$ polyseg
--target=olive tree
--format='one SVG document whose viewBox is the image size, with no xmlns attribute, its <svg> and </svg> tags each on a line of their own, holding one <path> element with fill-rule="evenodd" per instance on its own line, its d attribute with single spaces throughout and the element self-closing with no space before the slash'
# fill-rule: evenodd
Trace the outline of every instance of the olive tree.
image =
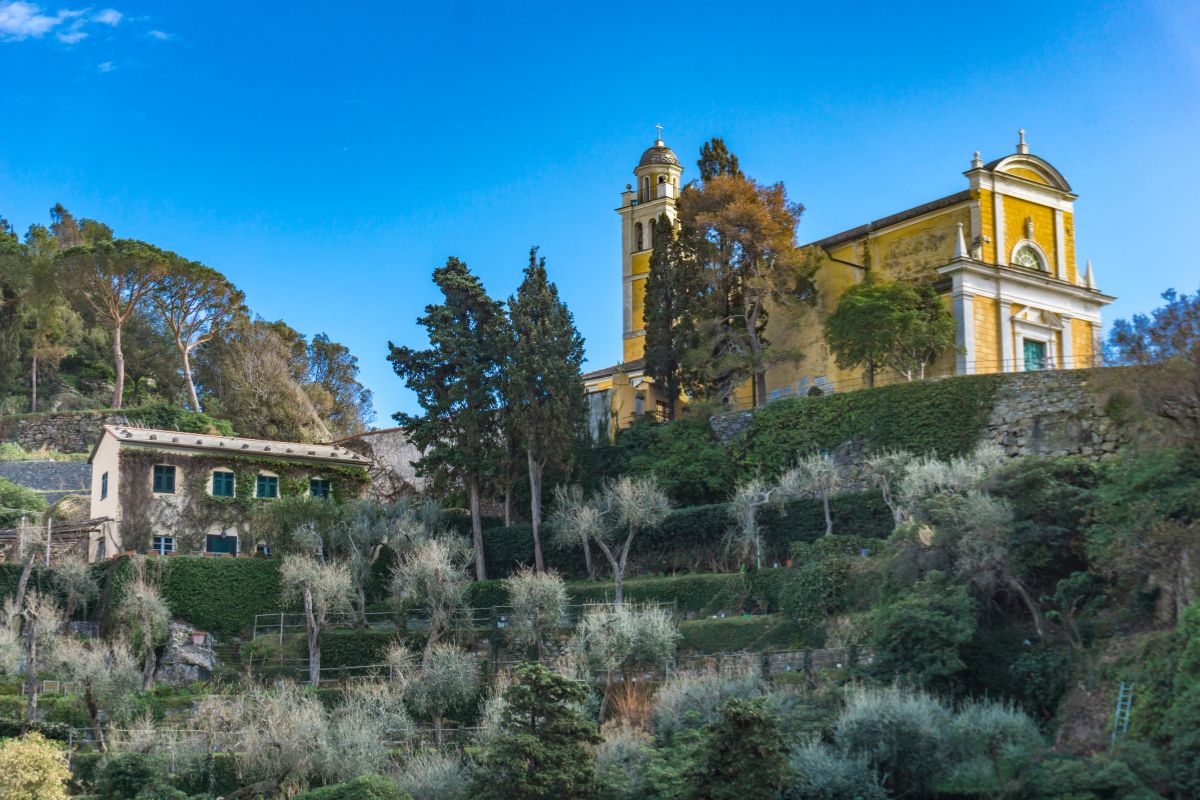
<svg viewBox="0 0 1200 800">
<path fill-rule="evenodd" d="M 478 680 L 476 662 L 468 652 L 448 642 L 440 642 L 427 649 L 419 666 L 403 645 L 394 645 L 388 651 L 386 659 L 393 682 L 403 687 L 407 701 L 414 710 L 430 718 L 434 725 L 435 741 L 439 746 L 443 743 L 445 714 L 453 707 L 466 702 L 476 693 Z"/>
<path fill-rule="evenodd" d="M 598 495 L 589 501 L 583 501 L 581 493 L 563 492 L 558 497 L 559 504 L 555 511 L 557 537 L 572 541 L 579 539 L 594 541 L 609 563 L 614 576 L 614 603 L 619 606 L 623 601 L 623 581 L 633 543 L 638 533 L 659 526 L 670 510 L 670 501 L 652 476 L 636 478 L 623 476 L 607 483 Z"/>
<path fill-rule="evenodd" d="M 327 625 L 330 614 L 349 610 L 354 588 L 350 573 L 344 564 L 336 562 L 321 562 L 311 556 L 297 554 L 285 557 L 281 567 L 281 580 L 285 599 L 302 601 L 305 615 L 309 661 L 309 679 L 313 686 L 320 684 L 320 637 Z"/>
<path fill-rule="evenodd" d="M 453 628 L 455 622 L 467 608 L 467 594 L 469 583 L 466 570 L 469 559 L 468 549 L 448 537 L 419 542 L 399 560 L 393 571 L 392 596 L 397 605 L 404 608 L 419 607 L 427 612 L 429 620 L 428 635 L 422 661 L 423 666 L 427 665 L 433 649 Z"/>
<path fill-rule="evenodd" d="M 330 715 L 325 742 L 326 761 L 323 771 L 331 782 L 349 781 L 360 775 L 385 773 L 390 765 L 390 748 L 395 743 L 407 743 L 411 738 L 413 726 L 404 704 L 404 694 L 388 682 L 361 682 L 351 684 L 346 688 L 339 703 Z"/>
<path fill-rule="evenodd" d="M 733 522 L 726 536 L 726 548 L 737 553 L 742 557 L 753 557 L 756 570 L 762 566 L 763 534 L 758 515 L 763 508 L 770 506 L 782 511 L 788 501 L 798 495 L 801 489 L 801 474 L 799 468 L 793 467 L 782 474 L 773 482 L 760 477 L 753 477 L 739 485 L 729 505 L 729 512 Z"/>
<path fill-rule="evenodd" d="M 560 484 L 554 488 L 552 511 L 549 518 L 549 525 L 553 543 L 564 549 L 568 549 L 578 544 L 582 547 L 586 570 L 589 580 L 595 580 L 595 573 L 591 553 L 591 532 L 599 528 L 602 523 L 600 510 L 593 505 L 585 502 L 582 489 L 579 485 Z"/>
<path fill-rule="evenodd" d="M 631 669 L 639 665 L 659 667 L 673 656 L 679 632 L 670 614 L 662 608 L 635 609 L 624 606 L 615 606 L 611 608 L 597 608 L 584 615 L 573 636 L 569 648 L 579 661 L 592 675 L 603 676 L 604 686 L 599 715 L 601 723 L 605 719 L 614 683 L 619 673 L 623 683 L 628 683 Z"/>
<path fill-rule="evenodd" d="M 80 607 L 95 599 L 99 593 L 99 584 L 85 558 L 72 553 L 60 560 L 54 567 L 51 574 L 51 583 L 64 605 L 64 633 L 68 633 L 71 619 Z"/>
<path fill-rule="evenodd" d="M 833 457 L 827 453 L 814 453 L 798 461 L 796 467 L 799 488 L 802 494 L 821 500 L 825 523 L 825 535 L 833 535 L 833 526 L 830 504 L 831 496 L 840 490 L 844 482 L 841 468 Z"/>
<path fill-rule="evenodd" d="M 139 687 L 141 679 L 136 658 L 124 639 L 107 640 L 99 639 L 86 640 L 71 639 L 64 642 L 57 655 L 57 660 L 71 680 L 79 684 L 93 737 L 98 750 L 107 751 L 107 743 L 100 721 L 101 710 L 110 719 L 115 717 Z"/>
<path fill-rule="evenodd" d="M 49 663 L 60 641 L 63 624 L 62 612 L 53 598 L 35 590 L 28 593 L 19 614 L 20 636 L 22 641 L 25 673 L 26 719 L 31 720 L 37 708 L 38 688 L 37 678 L 40 670 Z"/>
<path fill-rule="evenodd" d="M 539 573 L 526 567 L 504 580 L 512 610 L 508 630 L 509 641 L 517 648 L 527 651 L 531 647 L 536 647 L 539 661 L 545 657 L 547 637 L 561 626 L 566 616 L 568 598 L 564 581 L 554 572 Z"/>
<path fill-rule="evenodd" d="M 887 451 L 870 455 L 866 460 L 867 474 L 870 481 L 880 492 L 884 502 L 892 513 L 894 525 L 898 527 L 907 517 L 907 512 L 901 501 L 900 490 L 906 472 L 914 457 L 906 451 Z"/>
<path fill-rule="evenodd" d="M 327 761 L 327 754 L 323 746 L 328 737 L 328 717 L 319 699 L 304 692 L 294 683 L 284 682 L 273 688 L 256 688 L 237 699 L 237 722 L 241 731 L 241 743 L 237 756 L 246 785 L 226 798 L 250 798 L 262 796 L 293 796 L 313 778 L 320 774 Z"/>
<path fill-rule="evenodd" d="M 134 575 L 126 587 L 117 611 L 118 618 L 131 629 L 142 650 L 142 690 L 149 690 L 153 685 L 156 662 L 156 646 L 165 638 L 170 617 L 170 609 L 158 589 L 146 575 L 145 558 L 135 561 Z"/>
</svg>

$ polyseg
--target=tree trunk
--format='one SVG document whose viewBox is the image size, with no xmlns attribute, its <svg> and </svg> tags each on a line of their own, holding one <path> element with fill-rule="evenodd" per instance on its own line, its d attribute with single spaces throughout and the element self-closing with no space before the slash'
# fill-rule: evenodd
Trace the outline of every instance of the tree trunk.
<svg viewBox="0 0 1200 800">
<path fill-rule="evenodd" d="M 144 626 L 143 635 L 143 642 L 144 658 L 142 682 L 142 691 L 148 691 L 153 685 L 154 673 L 156 666 L 156 659 L 152 633 L 150 626 Z"/>
<path fill-rule="evenodd" d="M 99 716 L 99 709 L 90 683 L 85 690 L 84 698 L 86 709 L 88 714 L 91 731 L 99 752 L 106 752 L 107 746 L 100 723 Z"/>
<path fill-rule="evenodd" d="M 314 614 L 312 594 L 311 589 L 306 588 L 304 592 L 304 602 L 306 619 L 308 651 L 309 655 L 309 671 L 310 683 L 314 686 L 318 686 L 320 679 L 320 632 Z"/>
<path fill-rule="evenodd" d="M 366 606 L 365 588 L 360 581 L 357 587 L 357 610 L 359 619 L 358 621 L 362 628 L 368 628 Z"/>
<path fill-rule="evenodd" d="M 31 413 L 37 413 L 38 371 L 38 358 L 36 352 L 32 355 L 31 378 Z"/>
<path fill-rule="evenodd" d="M 433 717 L 435 737 L 435 743 L 440 748 L 443 744 L 444 737 L 443 730 L 443 721 L 441 715 Z"/>
<path fill-rule="evenodd" d="M 198 397 L 190 364 L 190 357 L 187 347 L 183 346 L 179 346 L 183 364 L 183 373 L 186 379 L 189 396 L 189 401 L 194 412 L 200 413 L 202 410 Z"/>
<path fill-rule="evenodd" d="M 535 459 L 532 452 L 527 452 L 531 494 L 531 525 L 534 548 L 535 569 L 539 573 L 545 573 L 545 567 L 540 538 L 541 514 L 542 510 L 541 505 L 542 484 L 544 472 L 545 462 Z"/>
<path fill-rule="evenodd" d="M 830 536 L 833 532 L 833 522 L 831 514 L 830 501 L 829 493 L 825 491 L 822 495 L 822 502 L 824 515 L 826 526 L 826 530 L 825 535 Z"/>
<path fill-rule="evenodd" d="M 112 403 L 113 409 L 120 409 L 122 405 L 125 377 L 125 364 L 121 341 L 122 325 L 118 321 L 114 324 L 113 335 L 113 352 L 114 356 L 115 380 Z"/>
<path fill-rule="evenodd" d="M 509 529 L 512 525 L 512 483 L 511 476 L 506 476 L 504 495 L 504 527 Z"/>
<path fill-rule="evenodd" d="M 37 708 L 37 647 L 36 626 L 34 620 L 26 618 L 25 623 L 26 627 L 25 636 L 26 673 L 25 684 L 27 699 L 25 718 L 26 723 L 31 722 Z"/>
<path fill-rule="evenodd" d="M 14 597 L 12 610 L 11 623 L 13 634 L 19 634 L 24 601 L 33 565 L 33 557 L 31 553 L 25 553 L 23 566 Z"/>
<path fill-rule="evenodd" d="M 1008 585 L 1016 592 L 1026 606 L 1029 611 L 1037 633 L 1040 639 L 1044 637 L 1042 618 L 1040 610 L 1026 588 L 1020 580 L 1011 577 L 1007 579 Z"/>
<path fill-rule="evenodd" d="M 480 508 L 480 494 L 477 480 L 473 477 L 469 482 L 470 511 L 477 580 L 486 580 L 486 570 Z"/>
<path fill-rule="evenodd" d="M 615 588 L 614 591 L 614 605 L 618 607 L 622 604 L 622 573 L 623 565 L 617 561 L 610 549 L 603 541 L 597 541 L 598 546 L 609 562 L 613 571 Z"/>
<path fill-rule="evenodd" d="M 595 580 L 595 573 L 590 550 L 590 541 L 585 535 L 582 539 L 582 543 L 584 554 L 585 566 L 587 574 L 589 580 Z"/>
<path fill-rule="evenodd" d="M 605 687 L 599 710 L 599 716 L 598 720 L 601 725 L 606 721 L 606 714 L 611 692 L 612 684 L 612 670 L 610 669 L 606 672 Z"/>
</svg>

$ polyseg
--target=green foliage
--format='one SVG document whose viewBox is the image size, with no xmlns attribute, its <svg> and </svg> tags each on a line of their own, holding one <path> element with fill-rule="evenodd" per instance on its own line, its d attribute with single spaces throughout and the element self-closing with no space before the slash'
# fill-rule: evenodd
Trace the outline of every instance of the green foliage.
<svg viewBox="0 0 1200 800">
<path fill-rule="evenodd" d="M 296 800 L 412 800 L 411 795 L 405 792 L 391 779 L 378 775 L 363 775 L 349 782 L 310 790 L 300 795 Z"/>
<path fill-rule="evenodd" d="M 732 699 L 724 706 L 721 719 L 709 727 L 706 745 L 699 751 L 695 770 L 692 775 L 693 796 L 699 800 L 773 800 L 788 781 L 788 766 L 784 754 L 784 739 L 777 720 L 766 709 L 762 699 L 747 700 Z"/>
<path fill-rule="evenodd" d="M 397 633 L 390 631 L 356 630 L 325 630 L 321 636 L 321 662 L 323 670 L 369 665 L 384 664 L 384 654 L 390 645 L 400 638 Z"/>
<path fill-rule="evenodd" d="M 595 724 L 584 718 L 577 709 L 589 696 L 587 687 L 534 663 L 516 667 L 513 682 L 504 693 L 505 705 L 500 732 L 480 756 L 481 776 L 475 787 L 475 796 L 489 800 L 537 800 L 568 797 L 583 800 L 596 797 L 598 787 L 590 746 L 600 741 Z"/>
<path fill-rule="evenodd" d="M 865 759 L 882 778 L 889 794 L 898 799 L 929 797 L 940 776 L 949 765 L 946 751 L 951 714 L 935 697 L 921 692 L 908 692 L 894 688 L 889 690 L 859 690 L 851 695 L 835 726 L 834 741 L 844 756 Z"/>
<path fill-rule="evenodd" d="M 873 610 L 868 623 L 869 642 L 875 656 L 874 673 L 884 680 L 903 679 L 919 686 L 944 685 L 953 680 L 965 666 L 960 649 L 971 640 L 976 628 L 976 607 L 965 587 L 948 581 L 940 573 L 931 572 L 908 592 Z"/>
<path fill-rule="evenodd" d="M 687 416 L 668 424 L 640 421 L 649 441 L 628 456 L 628 473 L 637 476 L 652 475 L 674 503 L 682 507 L 723 502 L 733 490 L 735 469 L 727 451 L 717 440 L 705 417 Z M 625 438 L 626 432 L 622 432 L 618 440 Z"/>
<path fill-rule="evenodd" d="M 159 782 L 161 765 L 152 757 L 141 752 L 116 753 L 105 760 L 97 775 L 95 786 L 96 796 L 101 800 L 128 800 L 139 796 L 143 789 Z"/>
<path fill-rule="evenodd" d="M 195 433 L 231 436 L 235 435 L 231 423 L 225 420 L 214 418 L 206 414 L 190 411 L 174 404 L 160 403 L 129 408 L 122 411 L 132 424 L 159 429 Z"/>
<path fill-rule="evenodd" d="M 1146 786 L 1133 769 L 1121 759 L 1104 754 L 1097 754 L 1087 759 L 1053 756 L 1038 763 L 1026 780 L 1027 796 L 1035 800 L 1150 800 L 1162 800 L 1161 795 Z"/>
<path fill-rule="evenodd" d="M 794 777 L 791 785 L 783 794 L 784 800 L 888 800 L 888 796 L 865 757 L 846 757 L 819 743 L 812 743 L 794 748 L 789 755 L 789 766 Z"/>
<path fill-rule="evenodd" d="M 794 565 L 788 574 L 784 590 L 780 592 L 783 610 L 804 630 L 811 631 L 820 627 L 828 617 L 863 604 L 852 589 L 854 572 L 865 571 L 867 564 L 861 553 L 865 550 L 869 553 L 878 551 L 883 544 L 877 540 L 849 536 L 821 537 L 811 544 L 803 543 L 793 546 L 792 553 Z"/>
<path fill-rule="evenodd" d="M 954 344 L 955 329 L 953 317 L 931 284 L 917 285 L 902 281 L 893 282 L 873 280 L 868 272 L 868 279 L 847 289 L 842 295 L 834 312 L 827 317 L 824 324 L 826 340 L 839 366 L 844 368 L 865 367 L 872 382 L 876 371 L 885 367 L 910 380 L 924 377 L 926 367 Z"/>
<path fill-rule="evenodd" d="M 677 647 L 681 652 L 712 653 L 746 651 L 753 652 L 802 648 L 805 644 L 804 631 L 788 620 L 777 615 L 747 616 L 711 619 L 700 619 L 681 622 L 679 628 L 681 637 Z"/>
<path fill-rule="evenodd" d="M 253 625 L 255 615 L 279 612 L 281 605 L 279 562 L 265 559 L 222 558 L 217 559 L 194 556 L 168 556 L 147 558 L 152 575 L 161 568 L 161 584 L 159 588 L 173 615 L 203 630 L 222 635 L 230 635 L 248 631 Z M 123 558 L 114 561 L 109 568 L 104 591 L 110 613 L 118 607 L 124 586 L 131 574 L 131 559 Z"/>
<path fill-rule="evenodd" d="M 9 528 L 18 526 L 23 518 L 31 525 L 36 524 L 41 514 L 47 510 L 45 498 L 32 490 L 0 477 L 0 528 Z"/>
<path fill-rule="evenodd" d="M 868 391 L 857 391 L 825 397 L 805 397 L 780 400 L 754 412 L 749 429 L 730 444 L 736 459 L 748 469 L 759 469 L 772 476 L 792 466 L 796 459 L 814 452 L 834 450 L 847 441 L 860 442 L 868 452 L 903 450 L 919 454 L 935 452 L 942 457 L 963 455 L 974 449 L 983 433 L 1000 380 L 997 376 L 981 375 L 889 385 Z"/>
</svg>

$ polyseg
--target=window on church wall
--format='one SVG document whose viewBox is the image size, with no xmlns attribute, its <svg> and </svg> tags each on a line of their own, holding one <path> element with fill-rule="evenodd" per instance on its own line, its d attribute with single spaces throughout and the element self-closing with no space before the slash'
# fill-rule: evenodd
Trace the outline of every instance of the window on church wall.
<svg viewBox="0 0 1200 800">
<path fill-rule="evenodd" d="M 1037 270 L 1045 271 L 1046 267 L 1039 255 L 1032 247 L 1024 246 L 1017 250 L 1013 257 L 1012 262 L 1014 265 Z"/>
<path fill-rule="evenodd" d="M 642 187 L 642 195 L 641 199 L 643 202 L 647 202 L 651 199 L 650 192 L 651 186 L 649 176 L 643 178 Z"/>
<path fill-rule="evenodd" d="M 634 225 L 635 233 L 635 253 L 644 249 L 644 232 L 642 223 L 639 222 Z"/>
<path fill-rule="evenodd" d="M 653 247 L 655 233 L 656 227 L 656 220 L 652 218 L 649 222 L 649 240 L 646 245 L 649 247 Z"/>
</svg>

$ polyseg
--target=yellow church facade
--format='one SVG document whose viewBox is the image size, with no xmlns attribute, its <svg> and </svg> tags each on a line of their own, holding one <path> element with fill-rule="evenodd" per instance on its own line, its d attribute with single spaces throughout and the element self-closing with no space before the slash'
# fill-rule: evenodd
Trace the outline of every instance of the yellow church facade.
<svg viewBox="0 0 1200 800">
<path fill-rule="evenodd" d="M 802 361 L 768 369 L 766 402 L 790 396 L 826 394 L 865 387 L 865 373 L 838 367 L 825 342 L 822 325 L 847 288 L 873 275 L 881 279 L 932 283 L 956 319 L 956 348 L 931 365 L 926 377 L 1050 369 L 1069 369 L 1095 366 L 1100 352 L 1101 309 L 1115 299 L 1098 291 L 1090 260 L 1082 270 L 1076 265 L 1074 195 L 1064 176 L 1046 160 L 1030 153 L 1022 130 L 1015 153 L 984 163 L 977 152 L 964 174 L 967 186 L 958 192 L 812 242 L 822 259 L 816 274 L 816 305 L 791 319 L 772 317 L 766 333 L 770 341 L 804 353 Z M 621 220 L 621 287 L 623 303 L 623 363 L 584 375 L 594 432 L 627 426 L 643 414 L 666 414 L 665 398 L 643 368 L 645 280 L 648 276 L 654 225 L 662 213 L 674 221 L 683 169 L 674 153 L 659 140 L 643 154 L 617 210 Z M 749 384 L 732 399 L 733 407 L 748 407 L 752 401 Z M 876 374 L 876 385 L 904 379 L 883 371 Z"/>
</svg>

